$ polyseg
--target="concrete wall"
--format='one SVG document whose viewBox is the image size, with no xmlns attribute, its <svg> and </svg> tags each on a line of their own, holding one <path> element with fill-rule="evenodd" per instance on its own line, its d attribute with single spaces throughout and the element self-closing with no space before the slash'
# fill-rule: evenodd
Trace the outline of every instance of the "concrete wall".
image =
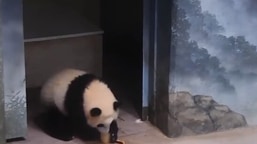
<svg viewBox="0 0 257 144">
<path fill-rule="evenodd" d="M 53 74 L 58 71 L 64 68 L 71 67 L 89 71 L 94 73 L 98 75 L 102 75 L 102 35 L 92 35 L 88 36 L 60 39 L 43 41 L 33 42 L 25 42 L 25 55 L 26 77 L 27 87 L 36 87 L 41 86 L 46 79 Z"/>
<path fill-rule="evenodd" d="M 38 1 L 30 0 L 23 0 L 23 11 L 24 27 L 25 47 L 26 81 L 27 87 L 37 87 L 42 85 L 47 78 L 59 70 L 69 67 L 81 69 L 89 71 L 99 75 L 102 73 L 102 35 L 103 31 L 99 28 L 100 8 L 100 0 L 94 0 L 94 3 L 89 0 L 36 0 Z"/>
<path fill-rule="evenodd" d="M 63 0 L 61 1 L 66 3 L 75 10 L 83 16 L 85 16 L 91 23 L 95 25 L 100 26 L 100 12 L 101 12 L 100 8 L 101 0 Z"/>
</svg>

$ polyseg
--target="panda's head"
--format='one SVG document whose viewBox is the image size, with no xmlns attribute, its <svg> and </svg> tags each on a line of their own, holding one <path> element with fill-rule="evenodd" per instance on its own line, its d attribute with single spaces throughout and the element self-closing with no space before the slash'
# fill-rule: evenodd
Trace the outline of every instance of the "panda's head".
<svg viewBox="0 0 257 144">
<path fill-rule="evenodd" d="M 111 91 L 106 84 L 98 80 L 95 80 L 88 86 L 84 93 L 84 112 L 86 113 L 87 123 L 91 126 L 97 128 L 100 133 L 103 134 L 109 134 L 109 141 L 116 141 L 117 139 L 118 128 L 117 123 L 116 121 L 118 117 L 120 104 L 116 99 Z"/>
<path fill-rule="evenodd" d="M 96 127 L 101 134 L 101 140 L 106 143 L 108 142 L 112 143 L 116 142 L 116 141 L 118 137 L 118 127 L 116 119 L 117 119 L 118 115 L 118 109 L 120 105 L 120 103 L 116 101 L 113 104 L 114 113 L 108 117 L 100 116 L 104 114 L 102 114 L 102 110 L 99 108 L 93 108 L 90 110 L 91 120 L 93 121 L 90 125 Z"/>
</svg>

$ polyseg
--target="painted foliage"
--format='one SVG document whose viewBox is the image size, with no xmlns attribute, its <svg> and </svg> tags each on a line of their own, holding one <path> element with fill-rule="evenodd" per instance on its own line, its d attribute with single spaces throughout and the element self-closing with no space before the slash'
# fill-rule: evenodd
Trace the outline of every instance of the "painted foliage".
<svg viewBox="0 0 257 144">
<path fill-rule="evenodd" d="M 257 23 L 257 15 L 256 11 L 257 1 L 253 0 L 175 0 L 172 12 L 172 48 L 176 49 L 175 68 L 175 73 L 171 77 L 172 85 L 171 89 L 177 91 L 187 91 L 195 95 L 199 94 L 212 96 L 218 102 L 228 106 L 233 110 L 244 115 L 249 125 L 253 125 L 257 124 L 257 116 L 255 112 L 257 109 L 257 54 L 257 33 L 255 32 Z"/>
</svg>

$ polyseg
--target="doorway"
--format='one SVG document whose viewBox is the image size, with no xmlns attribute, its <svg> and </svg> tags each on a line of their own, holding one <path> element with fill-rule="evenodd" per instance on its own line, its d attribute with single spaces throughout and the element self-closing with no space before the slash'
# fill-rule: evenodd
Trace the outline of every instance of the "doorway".
<svg viewBox="0 0 257 144">
<path fill-rule="evenodd" d="M 143 13 L 142 1 L 133 2 L 129 1 L 127 2 L 113 1 L 109 3 L 105 1 L 97 0 L 92 1 L 86 0 L 40 0 L 36 1 L 30 0 L 24 0 L 19 3 L 12 1 L 4 4 L 10 7 L 16 4 L 19 8 L 11 11 L 5 11 L 14 13 L 16 17 L 11 20 L 15 22 L 18 20 L 17 26 L 23 30 L 17 31 L 20 39 L 19 48 L 25 52 L 19 53 L 19 56 L 25 57 L 25 69 L 26 75 L 19 78 L 26 79 L 22 83 L 26 83 L 27 93 L 20 96 L 26 101 L 22 111 L 28 109 L 28 113 L 21 113 L 24 118 L 10 123 L 15 129 L 9 129 L 15 131 L 18 129 L 25 133 L 26 127 L 22 127 L 16 122 L 22 120 L 26 123 L 26 115 L 29 120 L 31 115 L 30 111 L 38 111 L 39 91 L 44 81 L 48 79 L 54 73 L 64 68 L 71 67 L 89 71 L 105 78 L 112 88 L 119 99 L 125 104 L 132 104 L 134 109 L 139 113 L 137 115 L 144 119 L 142 111 L 142 77 L 142 62 L 143 58 L 142 49 L 142 20 L 142 11 Z M 24 137 L 19 132 L 18 135 L 8 135 L 10 139 L 18 137 Z M 12 42 L 17 44 L 17 40 Z M 24 64 L 20 65 L 24 68 Z M 20 14 L 23 10 L 23 15 Z M 23 41 L 25 46 L 23 47 Z"/>
<path fill-rule="evenodd" d="M 137 117 L 142 116 L 142 24 L 142 1 L 132 2 L 127 2 L 113 1 L 109 3 L 105 1 L 97 0 L 92 1 L 86 0 L 40 0 L 36 1 L 30 0 L 25 0 L 18 2 L 5 0 L 5 14 L 11 14 L 4 17 L 4 23 L 12 21 L 11 25 L 16 28 L 7 28 L 4 30 L 13 30 L 16 32 L 10 31 L 5 31 L 4 36 L 17 36 L 18 41 L 8 37 L 8 46 L 12 47 L 17 53 L 17 48 L 22 51 L 16 54 L 23 60 L 16 60 L 12 63 L 16 66 L 12 72 L 23 74 L 19 76 L 20 82 L 17 78 L 17 83 L 22 84 L 24 93 L 27 88 L 26 94 L 22 94 L 18 92 L 20 99 L 24 100 L 22 108 L 11 110 L 22 115 L 19 119 L 15 119 L 18 115 L 12 115 L 11 119 L 16 121 L 8 121 L 8 125 L 14 127 L 8 129 L 6 138 L 11 139 L 19 137 L 24 137 L 27 127 L 26 122 L 31 120 L 38 111 L 40 111 L 39 94 L 40 87 L 53 74 L 62 69 L 69 67 L 85 70 L 96 74 L 96 75 L 104 77 L 114 91 L 118 98 L 125 104 L 132 104 L 134 109 L 138 112 Z M 16 65 L 18 61 L 22 62 L 20 70 Z M 13 9 L 7 10 L 7 7 L 17 6 L 17 9 Z M 9 96 L 4 96 L 9 99 L 17 93 L 13 93 Z M 6 102 L 7 105 L 15 105 L 11 102 Z M 10 52 L 10 59 L 14 53 Z M 5 68 L 7 74 L 11 73 Z M 15 91 L 20 89 L 12 87 Z M 25 54 L 25 65 L 23 62 Z M 22 120 L 23 124 L 19 124 Z"/>
<path fill-rule="evenodd" d="M 142 113 L 142 76 L 143 72 L 142 65 L 143 56 L 142 49 L 143 49 L 142 42 L 142 24 L 143 20 L 142 13 L 143 13 L 142 0 L 134 1 L 118 1 L 120 0 L 108 1 L 108 2 L 103 0 L 101 4 L 101 25 L 104 31 L 103 38 L 103 76 L 107 81 L 111 83 L 111 86 L 119 99 L 124 103 L 130 103 L 136 109 L 137 113 L 140 118 L 145 119 Z"/>
<path fill-rule="evenodd" d="M 68 0 L 63 1 L 59 0 L 44 0 L 36 2 L 32 0 L 24 0 L 24 23 L 26 72 L 27 86 L 27 92 L 28 112 L 34 107 L 38 98 L 40 88 L 45 80 L 46 80 L 53 74 L 61 69 L 69 67 L 76 68 L 92 72 L 99 76 L 103 77 L 119 100 L 123 103 L 123 108 L 128 110 L 132 109 L 137 112 L 136 117 L 143 119 L 142 112 L 142 21 L 142 1 L 130 2 L 132 1 L 125 2 L 115 1 L 109 2 L 98 0 L 94 2 L 86 0 L 78 0 L 74 1 Z M 32 117 L 35 115 L 28 113 Z"/>
</svg>

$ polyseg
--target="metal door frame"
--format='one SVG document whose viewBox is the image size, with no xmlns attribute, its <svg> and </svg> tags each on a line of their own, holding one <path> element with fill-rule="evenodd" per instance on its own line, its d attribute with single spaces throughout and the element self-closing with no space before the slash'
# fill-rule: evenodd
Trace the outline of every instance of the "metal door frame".
<svg viewBox="0 0 257 144">
<path fill-rule="evenodd" d="M 1 37 L 0 44 L 0 125 L 2 126 L 0 132 L 0 144 L 5 143 L 7 139 L 25 138 L 27 133 L 27 116 L 25 82 L 25 62 L 24 47 L 23 24 L 23 10 L 22 6 L 23 2 L 15 0 L 0 0 L 0 18 L 1 26 L 0 31 Z"/>
<path fill-rule="evenodd" d="M 3 41 L 2 36 L 3 38 L 2 33 L 2 25 L 3 17 L 0 12 L 0 26 L 1 24 L 0 29 L 0 142 L 1 144 L 5 144 L 6 140 L 5 139 L 5 109 L 4 111 L 5 105 L 4 101 L 3 82 L 3 50 L 2 50 L 3 48 L 2 43 Z M 2 4 L 3 0 L 0 0 L 0 8 L 2 8 Z"/>
<path fill-rule="evenodd" d="M 169 136 L 168 122 L 169 114 L 169 98 L 170 72 L 174 66 L 175 51 L 171 49 L 171 16 L 172 0 L 144 0 L 143 3 L 144 8 L 143 19 L 143 76 L 143 106 L 148 106 L 148 114 L 150 122 L 161 130 L 165 135 Z"/>
</svg>

